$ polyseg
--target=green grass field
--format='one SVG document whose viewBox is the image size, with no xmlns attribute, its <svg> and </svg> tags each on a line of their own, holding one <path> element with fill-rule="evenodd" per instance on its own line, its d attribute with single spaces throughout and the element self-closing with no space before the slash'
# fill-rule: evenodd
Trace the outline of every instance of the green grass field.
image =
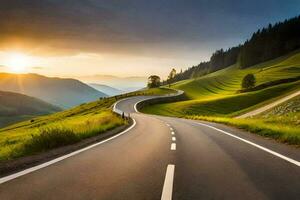
<svg viewBox="0 0 300 200">
<path fill-rule="evenodd" d="M 277 85 L 256 91 L 243 93 L 237 93 L 241 88 L 241 82 L 243 77 L 248 73 L 252 73 L 256 76 L 257 85 L 271 81 L 300 76 L 300 53 L 296 52 L 246 69 L 241 70 L 235 65 L 199 78 L 186 80 L 175 83 L 171 87 L 175 89 L 179 89 L 185 91 L 188 100 L 170 103 L 159 104 L 148 106 L 142 109 L 142 112 L 159 115 L 172 116 L 212 121 L 236 126 L 261 135 L 271 137 L 286 143 L 300 145 L 299 114 L 292 113 L 281 117 L 268 115 L 268 118 L 264 117 L 258 117 L 251 119 L 233 119 L 233 117 L 247 112 L 267 104 L 273 101 L 296 91 L 300 90 L 300 81 Z M 296 119 L 298 124 L 291 124 L 290 122 Z"/>
<path fill-rule="evenodd" d="M 189 100 L 164 104 L 159 104 L 143 108 L 143 112 L 147 113 L 181 117 L 198 114 L 198 115 L 211 116 L 235 116 L 246 112 L 250 110 L 268 103 L 276 99 L 300 89 L 299 82 L 283 84 L 267 88 L 263 90 L 238 94 L 237 91 L 241 89 L 241 82 L 243 77 L 248 73 L 252 73 L 256 76 L 257 84 L 260 84 L 275 80 L 299 76 L 300 74 L 300 53 L 295 53 L 290 55 L 242 70 L 235 65 L 230 67 L 207 75 L 196 79 L 184 80 L 172 85 L 171 88 L 184 90 Z"/>
<path fill-rule="evenodd" d="M 22 122 L 0 129 L 0 160 L 4 160 L 11 159 L 40 152 L 49 149 L 77 142 L 85 138 L 99 134 L 126 123 L 123 119 L 111 112 L 110 106 L 116 101 L 112 98 L 109 99 L 101 100 L 94 102 L 81 105 L 72 109 L 45 116 L 38 117 L 33 119 Z M 78 139 L 74 140 L 69 136 L 66 140 L 64 136 L 66 132 L 74 135 Z M 45 145 L 39 145 L 46 136 L 45 132 L 49 132 Z M 51 145 L 50 143 L 54 141 L 55 139 L 57 144 Z M 60 133 L 60 138 L 56 137 Z M 46 145 L 46 143 L 50 144 Z"/>
<path fill-rule="evenodd" d="M 253 132 L 263 136 L 270 137 L 285 143 L 300 146 L 300 96 L 298 96 L 273 108 L 259 115 L 255 116 L 251 118 L 243 119 L 236 119 L 221 117 L 215 117 L 193 116 L 188 117 L 192 119 L 204 120 L 222 123 L 230 125 L 233 125 L 251 132 Z"/>
<path fill-rule="evenodd" d="M 119 99 L 131 96 L 142 95 L 161 95 L 173 92 L 173 90 L 156 88 L 145 91 L 140 91 L 103 99 L 93 102 L 80 105 L 71 109 L 49 115 L 34 118 L 34 119 L 17 123 L 4 128 L 0 129 L 0 160 L 7 160 L 34 154 L 58 147 L 75 143 L 84 139 L 90 137 L 103 133 L 106 131 L 125 124 L 128 123 L 119 116 L 112 112 L 111 107 Z"/>
</svg>

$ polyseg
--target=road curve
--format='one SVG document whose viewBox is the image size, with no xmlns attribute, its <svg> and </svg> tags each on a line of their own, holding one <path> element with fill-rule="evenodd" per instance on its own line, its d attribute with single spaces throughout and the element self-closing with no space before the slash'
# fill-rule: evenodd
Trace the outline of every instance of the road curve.
<svg viewBox="0 0 300 200">
<path fill-rule="evenodd" d="M 300 169 L 298 164 L 300 159 L 299 149 L 277 143 L 273 141 L 232 128 L 222 125 L 211 123 L 167 117 L 155 116 L 135 113 L 134 106 L 137 102 L 150 97 L 131 97 L 121 101 L 116 105 L 116 109 L 129 113 L 136 120 L 136 125 L 126 133 L 114 139 L 83 152 L 41 169 L 9 181 L 0 185 L 0 199 L 110 199 L 139 199 L 232 199 L 298 199 L 300 195 Z"/>
</svg>

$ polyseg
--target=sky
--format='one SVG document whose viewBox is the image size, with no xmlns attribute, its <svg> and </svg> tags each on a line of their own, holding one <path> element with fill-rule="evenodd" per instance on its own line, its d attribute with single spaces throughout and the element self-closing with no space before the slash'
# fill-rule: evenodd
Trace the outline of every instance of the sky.
<svg viewBox="0 0 300 200">
<path fill-rule="evenodd" d="M 134 76 L 148 76 L 152 74 L 156 74 L 165 78 L 173 66 L 178 70 L 187 68 L 209 59 L 211 54 L 217 49 L 231 47 L 243 42 L 257 29 L 282 20 L 296 16 L 300 14 L 300 0 L 247 0 L 110 0 L 1 0 L 0 11 L 0 71 L 21 73 L 37 73 L 49 76 L 71 77 L 99 75 L 111 75 L 123 77 Z"/>
</svg>

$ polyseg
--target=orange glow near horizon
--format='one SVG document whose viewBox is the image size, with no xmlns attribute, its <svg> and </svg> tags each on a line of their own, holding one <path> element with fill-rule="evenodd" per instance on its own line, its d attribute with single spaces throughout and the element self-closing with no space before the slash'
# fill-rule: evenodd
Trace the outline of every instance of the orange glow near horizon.
<svg viewBox="0 0 300 200">
<path fill-rule="evenodd" d="M 147 57 L 131 55 L 108 54 L 102 53 L 80 52 L 67 55 L 55 54 L 50 52 L 47 56 L 43 54 L 40 55 L 36 53 L 37 51 L 33 54 L 28 50 L 23 51 L 10 49 L 12 50 L 0 51 L 0 72 L 14 73 L 19 74 L 34 73 L 52 77 L 73 78 L 77 78 L 82 76 L 101 75 L 111 75 L 121 77 L 141 76 L 146 77 L 152 74 L 156 74 L 164 78 L 169 74 L 170 66 L 178 66 L 175 70 L 180 70 L 179 66 L 184 66 L 187 62 L 190 66 L 198 61 L 192 60 L 167 58 Z"/>
<path fill-rule="evenodd" d="M 4 60 L 4 65 L 8 68 L 10 72 L 15 73 L 23 73 L 27 71 L 27 70 L 30 66 L 32 64 L 31 61 L 30 57 L 22 53 L 18 52 L 10 52 L 7 57 L 5 61 Z"/>
</svg>

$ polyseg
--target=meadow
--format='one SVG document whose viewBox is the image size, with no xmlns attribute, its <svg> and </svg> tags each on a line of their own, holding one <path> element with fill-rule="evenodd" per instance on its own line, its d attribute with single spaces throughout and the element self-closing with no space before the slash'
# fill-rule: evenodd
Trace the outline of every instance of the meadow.
<svg viewBox="0 0 300 200">
<path fill-rule="evenodd" d="M 240 128 L 260 135 L 266 137 L 270 137 L 279 141 L 282 142 L 293 145 L 300 146 L 300 95 L 267 111 L 263 113 L 253 117 L 245 119 L 237 119 L 225 117 L 220 117 L 194 116 L 190 116 L 189 119 L 203 120 L 221 123 L 236 126 Z"/>
</svg>

